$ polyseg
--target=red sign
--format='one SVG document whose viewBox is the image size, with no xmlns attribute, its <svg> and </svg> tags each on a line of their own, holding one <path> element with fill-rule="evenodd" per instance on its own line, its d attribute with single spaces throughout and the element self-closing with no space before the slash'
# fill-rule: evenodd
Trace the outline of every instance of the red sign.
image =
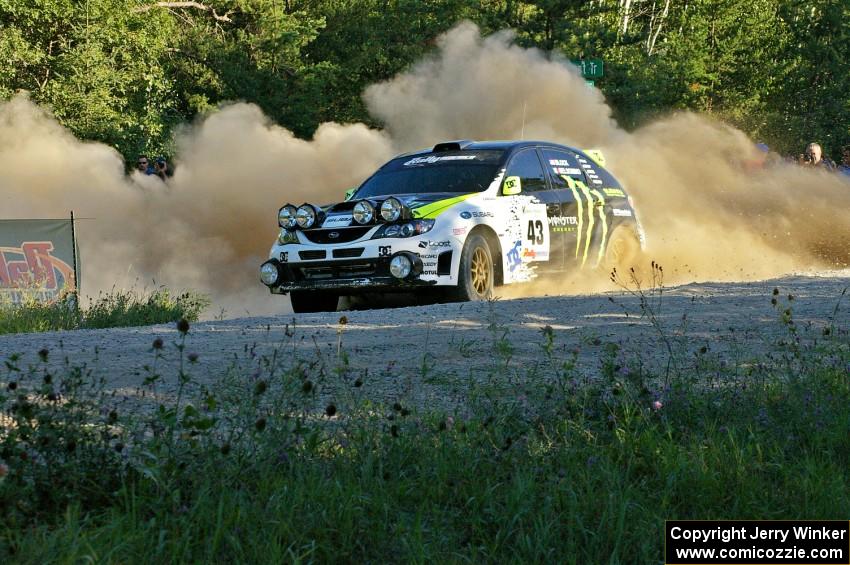
<svg viewBox="0 0 850 565">
<path fill-rule="evenodd" d="M 23 242 L 21 247 L 0 247 L 0 289 L 14 289 L 31 288 L 39 290 L 57 292 L 60 288 L 71 289 L 76 287 L 74 279 L 73 268 L 63 261 L 52 255 L 54 248 L 53 243 L 48 241 Z"/>
</svg>

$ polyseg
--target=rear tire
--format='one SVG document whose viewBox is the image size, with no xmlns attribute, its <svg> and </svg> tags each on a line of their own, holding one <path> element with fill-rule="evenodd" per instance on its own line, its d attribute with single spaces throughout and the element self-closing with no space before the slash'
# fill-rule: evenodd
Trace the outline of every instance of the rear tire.
<svg viewBox="0 0 850 565">
<path fill-rule="evenodd" d="M 458 278 L 458 285 L 449 292 L 449 297 L 454 300 L 461 301 L 479 301 L 486 300 L 492 297 L 495 279 L 493 257 L 486 239 L 481 234 L 472 234 L 467 238 L 461 254 Z"/>
<path fill-rule="evenodd" d="M 616 268 L 619 275 L 628 282 L 630 278 L 629 272 L 632 268 L 638 276 L 642 268 L 641 262 L 643 255 L 639 239 L 633 227 L 628 225 L 620 225 L 612 233 L 606 248 L 602 267 L 607 277 Z"/>
<path fill-rule="evenodd" d="M 323 291 L 315 291 L 299 290 L 290 292 L 290 297 L 292 306 L 294 313 L 303 313 L 334 312 L 338 310 L 339 294 Z"/>
</svg>

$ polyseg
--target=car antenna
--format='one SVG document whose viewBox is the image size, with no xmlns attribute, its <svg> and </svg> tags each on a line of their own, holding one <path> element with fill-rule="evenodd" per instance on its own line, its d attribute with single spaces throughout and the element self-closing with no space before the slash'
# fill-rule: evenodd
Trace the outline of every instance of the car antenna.
<svg viewBox="0 0 850 565">
<path fill-rule="evenodd" d="M 526 101 L 524 98 L 523 105 L 522 122 L 521 135 L 520 139 L 524 141 L 524 128 L 525 124 L 526 108 Z"/>
</svg>

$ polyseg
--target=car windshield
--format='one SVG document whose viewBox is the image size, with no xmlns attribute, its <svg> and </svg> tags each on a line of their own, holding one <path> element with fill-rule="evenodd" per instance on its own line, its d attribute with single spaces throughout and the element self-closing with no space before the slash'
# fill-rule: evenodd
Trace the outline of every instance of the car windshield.
<svg viewBox="0 0 850 565">
<path fill-rule="evenodd" d="M 496 177 L 503 152 L 498 150 L 486 151 L 450 151 L 418 156 L 405 156 L 389 162 L 364 183 L 356 193 L 355 198 L 366 198 L 386 195 L 436 193 L 445 192 L 462 193 L 479 192 L 485 190 Z"/>
</svg>

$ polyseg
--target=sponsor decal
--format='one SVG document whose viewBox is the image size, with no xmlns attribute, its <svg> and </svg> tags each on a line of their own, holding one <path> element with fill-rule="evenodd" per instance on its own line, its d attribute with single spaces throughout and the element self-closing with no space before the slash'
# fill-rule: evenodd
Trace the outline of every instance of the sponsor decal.
<svg viewBox="0 0 850 565">
<path fill-rule="evenodd" d="M 434 241 L 430 241 L 427 245 L 433 248 L 446 247 L 450 247 L 452 242 L 448 241 L 444 241 L 438 242 Z"/>
<path fill-rule="evenodd" d="M 352 215 L 339 215 L 331 216 L 326 219 L 322 225 L 323 228 L 346 227 L 351 225 L 352 219 Z"/>
<path fill-rule="evenodd" d="M 289 254 L 288 252 L 281 252 L 279 256 L 279 260 L 284 263 L 288 262 L 288 258 Z"/>
<path fill-rule="evenodd" d="M 468 211 L 463 211 L 459 214 L 462 219 L 469 219 L 472 217 L 472 213 Z"/>
<path fill-rule="evenodd" d="M 474 155 L 451 155 L 449 156 L 444 156 L 436 157 L 438 156 L 418 157 L 414 158 L 404 163 L 405 166 L 427 164 L 431 164 L 448 161 L 460 161 L 473 160 L 477 157 Z"/>
<path fill-rule="evenodd" d="M 563 175 L 574 176 L 581 175 L 581 169 L 577 168 L 554 167 L 553 169 L 555 173 L 559 175 Z"/>
<path fill-rule="evenodd" d="M 452 233 L 453 231 L 453 235 L 458 236 L 463 235 L 467 232 L 467 228 L 465 227 L 461 227 L 463 228 L 453 228 Z"/>
<path fill-rule="evenodd" d="M 632 216 L 632 212 L 631 210 L 623 209 L 616 209 L 616 208 L 612 210 L 614 216 L 621 217 L 630 217 Z"/>
<path fill-rule="evenodd" d="M 339 237 L 340 236 L 339 232 L 334 231 L 329 233 L 328 236 L 331 239 L 335 239 Z"/>
<path fill-rule="evenodd" d="M 594 179 L 591 179 L 592 183 L 596 185 L 600 185 L 604 183 L 599 179 L 597 178 Z"/>
<path fill-rule="evenodd" d="M 566 167 L 570 166 L 570 162 L 568 160 L 564 159 L 550 159 L 549 161 L 550 165 L 557 166 L 562 166 Z"/>
<path fill-rule="evenodd" d="M 574 216 L 554 216 L 548 218 L 549 225 L 553 227 L 557 227 L 572 226 L 578 225 L 578 218 Z"/>
<path fill-rule="evenodd" d="M 435 270 L 423 270 L 423 275 L 438 275 L 438 272 Z"/>
<path fill-rule="evenodd" d="M 421 248 L 427 248 L 428 246 L 428 242 L 426 241 L 420 241 L 418 245 Z"/>
<path fill-rule="evenodd" d="M 439 256 L 436 254 L 418 254 L 420 258 L 425 259 L 429 259 L 436 258 Z"/>
<path fill-rule="evenodd" d="M 54 248 L 53 243 L 48 241 L 39 241 L 35 242 L 23 242 L 20 247 L 0 247 L 0 289 L 6 291 L 32 287 L 39 293 L 40 298 L 51 299 L 56 297 L 62 288 L 73 288 L 73 268 L 63 261 L 52 255 Z M 15 256 L 21 256 L 16 260 L 10 260 Z"/>
<path fill-rule="evenodd" d="M 537 254 L 534 249 L 529 249 L 527 248 L 523 250 L 522 257 L 525 259 L 529 259 L 533 260 L 537 258 Z"/>
<path fill-rule="evenodd" d="M 522 260 L 519 251 L 522 245 L 522 240 L 517 240 L 514 244 L 512 249 L 507 252 L 506 256 L 506 260 L 507 258 L 509 268 L 511 272 L 515 271 L 517 267 L 521 266 Z"/>
<path fill-rule="evenodd" d="M 472 217 L 480 218 L 487 217 L 494 217 L 494 213 L 489 211 L 473 211 L 472 213 Z"/>
<path fill-rule="evenodd" d="M 378 249 L 378 256 L 381 257 L 386 257 L 391 255 L 392 253 L 392 247 L 390 246 L 379 246 Z"/>
<path fill-rule="evenodd" d="M 432 261 L 433 262 L 423 262 L 423 266 L 426 267 L 433 267 L 437 265 L 437 263 Z"/>
<path fill-rule="evenodd" d="M 606 196 L 613 197 L 617 197 L 624 198 L 625 194 L 622 190 L 614 188 L 602 188 L 603 192 Z"/>
</svg>

